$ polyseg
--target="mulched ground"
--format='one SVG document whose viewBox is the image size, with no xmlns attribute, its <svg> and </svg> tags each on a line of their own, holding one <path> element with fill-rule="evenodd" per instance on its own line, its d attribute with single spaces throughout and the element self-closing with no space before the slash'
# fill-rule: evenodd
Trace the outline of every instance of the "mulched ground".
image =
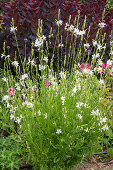
<svg viewBox="0 0 113 170">
<path fill-rule="evenodd" d="M 113 170 L 113 160 L 112 160 L 108 162 L 103 162 L 105 163 L 101 162 L 99 161 L 101 160 L 97 160 L 100 158 L 91 158 L 90 160 L 85 163 L 78 166 L 76 170 Z"/>
</svg>

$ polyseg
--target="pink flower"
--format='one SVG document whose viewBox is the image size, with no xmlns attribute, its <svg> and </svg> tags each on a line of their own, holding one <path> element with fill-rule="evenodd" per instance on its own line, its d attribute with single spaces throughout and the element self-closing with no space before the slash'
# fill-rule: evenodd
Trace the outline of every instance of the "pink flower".
<svg viewBox="0 0 113 170">
<path fill-rule="evenodd" d="M 22 89 L 22 92 L 24 92 L 24 89 Z"/>
<path fill-rule="evenodd" d="M 16 92 L 16 90 L 12 88 L 9 88 L 9 90 L 7 90 L 7 93 L 12 97 Z"/>
<path fill-rule="evenodd" d="M 80 71 L 85 68 L 90 69 L 91 69 L 91 67 L 89 63 L 82 63 L 79 67 L 81 68 L 79 69 Z"/>
<path fill-rule="evenodd" d="M 8 94 L 12 97 L 13 95 L 13 93 Z"/>
<path fill-rule="evenodd" d="M 45 85 L 48 86 L 49 86 L 49 82 Z"/>
<path fill-rule="evenodd" d="M 44 83 L 40 83 L 42 84 L 40 85 L 49 86 L 49 82 L 46 81 L 48 80 L 44 80 Z"/>
<path fill-rule="evenodd" d="M 9 88 L 9 92 L 13 91 L 12 90 L 12 88 Z"/>
</svg>

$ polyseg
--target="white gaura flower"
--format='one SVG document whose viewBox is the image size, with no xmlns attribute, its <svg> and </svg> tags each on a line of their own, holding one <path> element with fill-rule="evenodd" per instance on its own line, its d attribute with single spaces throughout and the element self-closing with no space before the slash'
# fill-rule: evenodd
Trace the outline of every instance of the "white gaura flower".
<svg viewBox="0 0 113 170">
<path fill-rule="evenodd" d="M 13 66 L 17 67 L 19 66 L 19 63 L 16 61 L 15 61 L 11 63 L 13 64 L 11 65 L 15 65 Z"/>
<path fill-rule="evenodd" d="M 77 87 L 78 87 L 78 90 L 82 89 L 81 88 L 80 82 Z"/>
<path fill-rule="evenodd" d="M 102 66 L 103 63 L 101 59 L 98 59 L 98 65 Z"/>
<path fill-rule="evenodd" d="M 103 22 L 102 22 L 97 25 L 101 28 L 103 28 L 107 25 Z"/>
<path fill-rule="evenodd" d="M 87 128 L 83 130 L 86 132 L 89 132 L 89 129 Z"/>
<path fill-rule="evenodd" d="M 45 40 L 46 40 L 46 36 L 42 35 L 42 39 Z"/>
<path fill-rule="evenodd" d="M 33 104 L 29 102 L 27 104 L 28 109 L 29 108 L 33 108 Z"/>
<path fill-rule="evenodd" d="M 53 33 L 48 36 L 49 38 L 53 37 Z"/>
<path fill-rule="evenodd" d="M 102 45 L 98 44 L 97 45 L 97 49 L 100 50 L 102 49 Z"/>
<path fill-rule="evenodd" d="M 98 44 L 97 41 L 94 40 L 93 42 L 93 46 L 96 46 Z"/>
<path fill-rule="evenodd" d="M 38 114 L 40 117 L 41 115 L 41 111 L 39 109 Z"/>
<path fill-rule="evenodd" d="M 69 31 L 73 31 L 74 29 L 74 25 L 71 24 L 69 27 Z"/>
<path fill-rule="evenodd" d="M 79 31 L 78 35 L 84 35 L 85 33 L 84 29 L 83 31 Z"/>
<path fill-rule="evenodd" d="M 65 96 L 64 98 L 62 95 L 61 100 L 65 101 Z"/>
<path fill-rule="evenodd" d="M 6 58 L 10 58 L 10 55 L 7 55 Z"/>
<path fill-rule="evenodd" d="M 85 68 L 81 71 L 85 74 L 88 75 L 93 75 L 93 73 L 90 69 Z"/>
<path fill-rule="evenodd" d="M 35 59 L 31 60 L 31 64 L 32 66 L 36 66 L 36 64 L 34 60 Z"/>
<path fill-rule="evenodd" d="M 103 46 L 102 49 L 106 49 L 106 46 Z"/>
<path fill-rule="evenodd" d="M 38 37 L 35 41 L 35 42 L 34 46 L 36 47 L 40 47 L 39 48 L 43 45 L 43 40 L 42 39 L 38 39 Z"/>
<path fill-rule="evenodd" d="M 105 130 L 103 131 L 108 130 L 108 125 L 104 125 L 102 128 L 102 130 Z"/>
<path fill-rule="evenodd" d="M 57 129 L 56 133 L 58 134 L 62 133 L 61 129 Z"/>
<path fill-rule="evenodd" d="M 29 75 L 26 74 L 22 75 L 21 80 L 25 80 L 24 79 L 29 77 L 27 76 Z"/>
<path fill-rule="evenodd" d="M 57 82 L 53 81 L 51 82 L 53 86 L 53 90 L 58 90 L 58 86 Z"/>
<path fill-rule="evenodd" d="M 110 46 L 112 46 L 113 45 L 113 41 L 110 41 Z"/>
<path fill-rule="evenodd" d="M 60 43 L 59 46 L 60 47 L 64 47 L 64 44 Z"/>
<path fill-rule="evenodd" d="M 85 102 L 84 106 L 85 108 L 89 108 L 89 107 Z"/>
<path fill-rule="evenodd" d="M 30 102 L 28 102 L 27 100 L 21 104 L 24 106 L 27 106 L 29 108 L 33 108 L 33 104 Z"/>
<path fill-rule="evenodd" d="M 45 115 L 45 119 L 47 119 L 47 112 Z"/>
<path fill-rule="evenodd" d="M 12 26 L 11 28 L 10 26 L 10 31 L 14 33 L 16 30 L 17 32 L 17 27 Z"/>
<path fill-rule="evenodd" d="M 6 82 L 9 80 L 5 77 L 3 77 L 2 80 Z"/>
<path fill-rule="evenodd" d="M 27 64 L 31 64 L 32 66 L 36 66 L 35 60 L 33 59 L 34 60 L 30 60 L 30 57 Z"/>
<path fill-rule="evenodd" d="M 72 91 L 75 93 L 76 93 L 77 89 L 76 84 Z"/>
<path fill-rule="evenodd" d="M 102 101 L 104 99 L 101 97 L 100 96 L 99 101 Z"/>
<path fill-rule="evenodd" d="M 94 59 L 98 58 L 100 54 L 98 52 L 97 54 L 93 54 L 92 57 L 92 59 Z"/>
<path fill-rule="evenodd" d="M 67 23 L 65 25 L 65 29 L 64 27 L 65 30 L 69 30 L 70 25 Z"/>
<path fill-rule="evenodd" d="M 66 98 L 62 96 L 61 99 L 62 101 L 62 105 L 64 105 L 65 99 Z"/>
<path fill-rule="evenodd" d="M 48 62 L 48 57 L 44 56 L 43 61 Z"/>
<path fill-rule="evenodd" d="M 19 85 L 19 83 L 17 83 L 15 84 L 16 90 L 20 91 L 21 89 Z"/>
<path fill-rule="evenodd" d="M 34 46 L 40 48 L 43 44 L 44 40 L 46 40 L 46 38 L 43 34 L 42 36 L 40 36 L 36 38 Z"/>
<path fill-rule="evenodd" d="M 66 77 L 65 73 L 61 71 L 60 74 L 59 72 L 60 77 L 65 79 Z"/>
<path fill-rule="evenodd" d="M 39 70 L 43 70 L 47 67 L 44 65 L 40 65 L 39 63 Z"/>
<path fill-rule="evenodd" d="M 10 98 L 8 97 L 10 96 L 6 95 L 2 98 L 3 102 L 4 100 L 6 101 Z"/>
<path fill-rule="evenodd" d="M 85 45 L 84 43 L 84 48 L 89 48 L 90 46 L 89 42 L 88 44 L 87 42 Z"/>
<path fill-rule="evenodd" d="M 110 54 L 113 55 L 113 50 L 112 51 L 111 49 Z"/>
<path fill-rule="evenodd" d="M 77 117 L 81 120 L 82 119 L 82 115 L 80 114 L 78 114 Z"/>
<path fill-rule="evenodd" d="M 100 118 L 100 123 L 103 124 L 101 123 L 106 123 L 107 119 L 105 116 L 104 118 Z"/>
<path fill-rule="evenodd" d="M 82 102 L 78 102 L 77 104 L 76 102 L 76 107 L 79 108 L 85 103 Z"/>
<path fill-rule="evenodd" d="M 96 111 L 92 110 L 91 115 L 98 116 L 100 115 L 100 113 L 98 109 Z"/>
<path fill-rule="evenodd" d="M 7 104 L 7 108 L 10 108 L 10 104 L 8 102 Z"/>
<path fill-rule="evenodd" d="M 13 114 L 11 114 L 10 117 L 11 120 L 15 118 Z"/>
<path fill-rule="evenodd" d="M 5 57 L 5 55 L 3 54 L 1 54 L 1 58 Z"/>
<path fill-rule="evenodd" d="M 56 23 L 59 27 L 60 26 L 64 23 L 63 22 L 62 20 L 58 20 L 58 22 L 56 19 Z"/>
<path fill-rule="evenodd" d="M 113 60 L 110 60 L 110 58 L 107 62 L 107 66 L 110 65 L 108 66 L 112 66 L 113 62 Z"/>
<path fill-rule="evenodd" d="M 102 79 L 99 80 L 100 85 L 104 85 L 104 80 Z"/>
<path fill-rule="evenodd" d="M 18 107 L 15 107 L 11 106 L 10 108 L 10 112 L 13 113 L 15 113 L 17 108 Z"/>
<path fill-rule="evenodd" d="M 74 32 L 73 30 L 74 35 L 79 35 L 79 29 L 75 28 L 74 27 Z"/>
<path fill-rule="evenodd" d="M 55 77 L 51 74 L 50 73 L 49 77 L 51 81 L 54 81 L 55 79 Z"/>
<path fill-rule="evenodd" d="M 21 118 L 17 117 L 15 121 L 16 123 L 20 124 L 21 120 Z"/>
</svg>

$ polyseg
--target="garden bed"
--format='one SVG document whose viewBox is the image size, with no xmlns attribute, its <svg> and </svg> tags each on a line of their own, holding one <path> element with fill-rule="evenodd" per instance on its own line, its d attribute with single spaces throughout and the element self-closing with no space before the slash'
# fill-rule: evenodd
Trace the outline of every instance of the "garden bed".
<svg viewBox="0 0 113 170">
<path fill-rule="evenodd" d="M 38 1 L 32 0 L 16 0 L 13 2 L 1 2 L 0 10 L 2 11 L 0 18 L 0 36 L 1 38 L 0 47 L 0 122 L 1 131 L 0 132 L 0 168 L 4 170 L 26 169 L 39 170 L 65 170 L 70 169 L 85 170 L 113 170 L 113 77 L 113 34 L 112 30 L 113 24 L 113 20 L 112 16 L 113 10 L 106 8 L 106 0 L 82 1 L 71 1 L 59 0 L 58 2 L 50 0 L 49 6 L 46 0 Z"/>
</svg>

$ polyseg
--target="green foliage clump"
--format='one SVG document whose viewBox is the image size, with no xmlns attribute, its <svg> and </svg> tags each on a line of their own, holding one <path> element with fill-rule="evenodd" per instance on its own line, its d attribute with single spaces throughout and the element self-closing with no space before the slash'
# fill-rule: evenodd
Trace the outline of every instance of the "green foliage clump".
<svg viewBox="0 0 113 170">
<path fill-rule="evenodd" d="M 0 140 L 0 169 L 3 170 L 7 170 L 5 169 L 10 170 L 19 169 L 21 163 L 21 159 L 19 158 L 21 146 L 20 147 L 20 142 L 17 138 L 16 140 L 16 137 L 12 135 L 10 136 L 9 136 L 6 138 L 1 137 Z"/>
</svg>

